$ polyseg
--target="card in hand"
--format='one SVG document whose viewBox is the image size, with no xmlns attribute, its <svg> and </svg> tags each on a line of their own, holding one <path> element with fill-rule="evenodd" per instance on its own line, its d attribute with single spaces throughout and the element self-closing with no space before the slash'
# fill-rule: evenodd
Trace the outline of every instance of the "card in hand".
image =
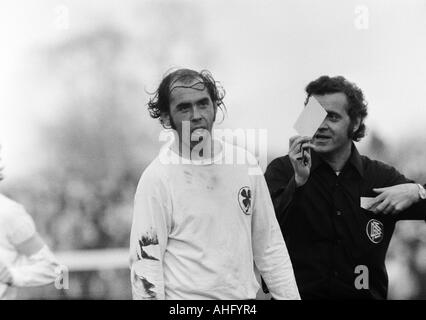
<svg viewBox="0 0 426 320">
<path fill-rule="evenodd" d="M 299 116 L 294 125 L 294 129 L 296 130 L 299 135 L 304 136 L 312 137 L 318 129 L 324 120 L 327 115 L 326 111 L 317 100 L 315 97 L 311 96 L 307 104 Z"/>
</svg>

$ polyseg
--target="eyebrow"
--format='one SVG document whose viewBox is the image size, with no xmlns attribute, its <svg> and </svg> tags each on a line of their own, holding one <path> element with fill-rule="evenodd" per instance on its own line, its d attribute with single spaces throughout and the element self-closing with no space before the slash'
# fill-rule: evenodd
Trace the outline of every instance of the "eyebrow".
<svg viewBox="0 0 426 320">
<path fill-rule="evenodd" d="M 334 111 L 328 111 L 327 113 L 328 115 L 332 115 L 340 117 L 342 116 L 338 113 Z"/>
<path fill-rule="evenodd" d="M 207 97 L 203 98 L 197 101 L 197 103 L 205 103 L 209 101 L 209 99 L 210 98 Z"/>
<path fill-rule="evenodd" d="M 176 107 L 177 108 L 182 109 L 186 107 L 190 107 L 191 105 L 191 103 L 189 102 L 181 102 L 183 103 L 179 103 Z M 196 101 L 196 104 L 204 103 L 208 102 L 209 98 L 207 97 L 203 97 L 205 98 L 202 98 Z"/>
<path fill-rule="evenodd" d="M 181 109 L 188 107 L 192 106 L 191 105 L 191 103 L 187 102 L 183 102 L 181 103 L 180 103 L 175 107 Z"/>
</svg>

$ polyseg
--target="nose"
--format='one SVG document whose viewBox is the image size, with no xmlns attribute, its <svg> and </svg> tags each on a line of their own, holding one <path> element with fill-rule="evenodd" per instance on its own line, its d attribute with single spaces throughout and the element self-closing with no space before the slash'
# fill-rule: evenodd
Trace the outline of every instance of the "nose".
<svg viewBox="0 0 426 320">
<path fill-rule="evenodd" d="M 197 120 L 201 119 L 201 114 L 197 105 L 193 105 L 191 109 L 191 120 Z"/>
<path fill-rule="evenodd" d="M 318 131 L 323 131 L 327 130 L 328 126 L 327 121 L 327 119 L 323 119 L 325 120 L 323 121 L 318 129 Z"/>
</svg>

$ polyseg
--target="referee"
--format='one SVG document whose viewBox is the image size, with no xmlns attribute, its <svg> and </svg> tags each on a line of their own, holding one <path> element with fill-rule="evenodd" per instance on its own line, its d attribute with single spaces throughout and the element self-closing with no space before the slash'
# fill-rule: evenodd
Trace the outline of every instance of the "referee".
<svg viewBox="0 0 426 320">
<path fill-rule="evenodd" d="M 401 220 L 426 220 L 426 193 L 423 186 L 413 183 L 391 166 L 359 154 L 353 141 L 358 141 L 364 136 L 365 130 L 364 120 L 367 115 L 367 107 L 362 91 L 344 78 L 323 76 L 309 84 L 306 89 L 308 98 L 314 96 L 327 111 L 327 116 L 310 142 L 310 138 L 297 136 L 290 139 L 289 155 L 272 160 L 265 175 L 273 201 L 277 217 L 289 251 L 300 293 L 302 299 L 387 299 L 388 279 L 385 263 L 386 254 L 396 223 Z M 370 198 L 370 204 L 363 204 L 365 198 Z"/>
</svg>

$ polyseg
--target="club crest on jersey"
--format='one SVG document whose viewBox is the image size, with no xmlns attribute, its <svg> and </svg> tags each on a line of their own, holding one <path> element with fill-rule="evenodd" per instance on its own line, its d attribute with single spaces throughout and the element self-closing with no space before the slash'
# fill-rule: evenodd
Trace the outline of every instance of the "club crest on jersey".
<svg viewBox="0 0 426 320">
<path fill-rule="evenodd" d="M 384 233 L 384 228 L 383 223 L 375 219 L 370 219 L 372 220 L 369 220 L 366 227 L 366 231 L 367 235 L 370 240 L 371 241 L 376 244 L 380 243 L 383 239 Z"/>
<path fill-rule="evenodd" d="M 251 192 L 250 188 L 246 186 L 241 188 L 238 193 L 238 201 L 241 209 L 244 213 L 244 214 L 248 215 L 250 214 L 251 204 Z"/>
</svg>

